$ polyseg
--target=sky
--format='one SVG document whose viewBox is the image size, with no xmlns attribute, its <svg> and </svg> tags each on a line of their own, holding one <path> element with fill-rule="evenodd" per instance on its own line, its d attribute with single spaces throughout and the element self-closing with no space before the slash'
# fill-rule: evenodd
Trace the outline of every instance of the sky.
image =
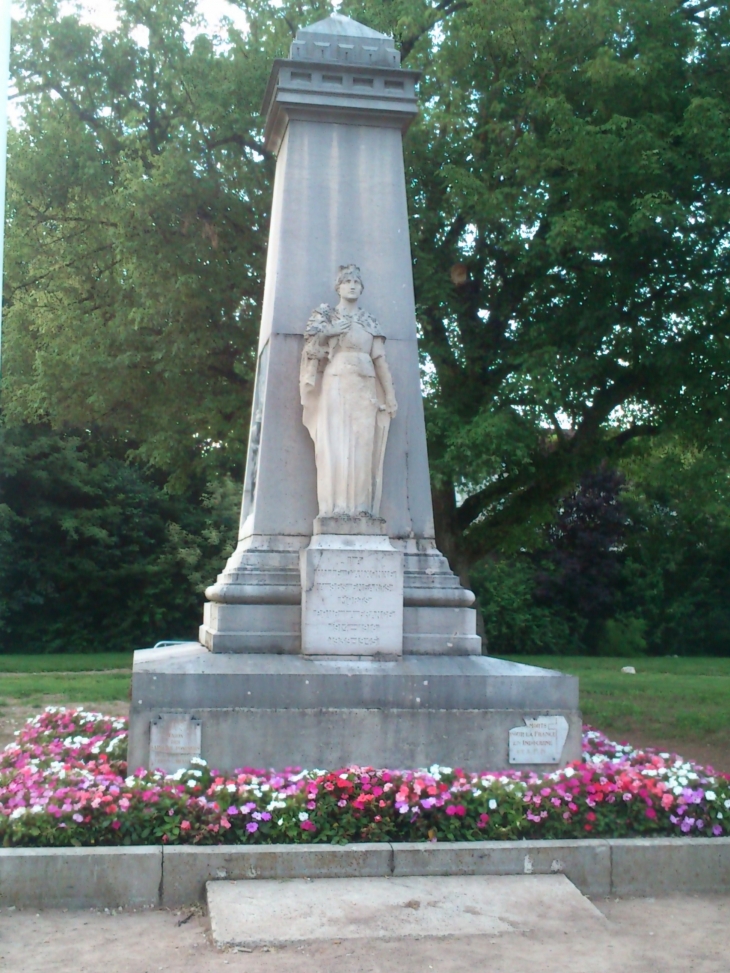
<svg viewBox="0 0 730 973">
<path fill-rule="evenodd" d="M 82 21 L 105 30 L 112 30 L 116 27 L 115 4 L 112 0 L 81 0 L 81 2 L 64 2 L 62 6 L 65 12 L 71 13 L 78 7 L 82 12 Z M 233 22 L 234 26 L 242 30 L 246 28 L 246 20 L 242 11 L 227 0 L 199 0 L 198 5 L 199 12 L 203 13 L 210 33 L 216 33 L 222 17 L 227 17 Z M 21 4 L 13 3 L 13 16 L 19 16 L 21 12 Z"/>
</svg>

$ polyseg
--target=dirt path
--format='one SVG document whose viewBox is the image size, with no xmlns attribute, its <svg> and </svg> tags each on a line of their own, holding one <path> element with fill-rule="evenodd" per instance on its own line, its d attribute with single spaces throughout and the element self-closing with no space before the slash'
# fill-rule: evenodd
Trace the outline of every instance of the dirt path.
<svg viewBox="0 0 730 973">
<path fill-rule="evenodd" d="M 548 937 L 539 933 L 391 941 L 369 940 L 334 942 L 246 953 L 218 950 L 210 942 L 206 916 L 194 915 L 181 925 L 190 913 L 154 912 L 110 914 L 94 912 L 68 912 L 0 911 L 0 968 L 23 973 L 151 973 L 164 970 L 174 973 L 368 973 L 473 973 L 476 969 L 497 973 L 522 973 L 533 970 L 543 973 L 725 973 L 730 953 L 730 896 L 679 896 L 662 899 L 593 900 L 608 920 L 599 935 L 579 928 L 563 929 Z"/>
</svg>

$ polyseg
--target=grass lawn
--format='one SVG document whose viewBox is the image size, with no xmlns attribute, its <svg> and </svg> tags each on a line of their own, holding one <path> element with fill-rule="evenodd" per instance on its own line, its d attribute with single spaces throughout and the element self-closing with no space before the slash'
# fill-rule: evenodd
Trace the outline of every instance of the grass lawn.
<svg viewBox="0 0 730 973">
<path fill-rule="evenodd" d="M 653 745 L 679 750 L 683 743 L 702 744 L 712 748 L 714 753 L 709 756 L 725 769 L 730 771 L 730 658 L 683 657 L 679 658 L 606 658 L 541 656 L 537 657 L 514 656 L 511 660 L 560 670 L 580 677 L 580 700 L 584 721 L 599 728 L 614 738 L 625 739 L 642 746 Z M 623 674 L 620 669 L 627 665 L 636 667 L 636 675 Z"/>
<path fill-rule="evenodd" d="M 119 669 L 132 671 L 133 652 L 111 652 L 94 654 L 22 655 L 0 655 L 0 673 L 53 673 L 98 672 Z"/>
<path fill-rule="evenodd" d="M 48 704 L 85 703 L 98 705 L 116 701 L 127 701 L 129 692 L 132 662 L 132 653 L 109 653 L 96 655 L 82 654 L 42 655 L 0 655 L 0 707 L 21 703 L 39 709 Z"/>
</svg>

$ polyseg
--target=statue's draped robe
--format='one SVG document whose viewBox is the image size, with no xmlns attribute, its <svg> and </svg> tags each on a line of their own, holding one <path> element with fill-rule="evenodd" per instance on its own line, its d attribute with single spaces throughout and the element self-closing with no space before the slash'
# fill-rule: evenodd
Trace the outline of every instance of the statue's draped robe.
<svg viewBox="0 0 730 973">
<path fill-rule="evenodd" d="M 385 339 L 376 320 L 361 308 L 350 314 L 341 314 L 338 309 L 322 305 L 312 313 L 306 329 L 300 376 L 300 386 L 304 423 L 314 441 L 317 476 L 317 491 L 320 517 L 368 515 L 378 517 L 381 497 L 383 461 L 390 419 L 383 406 L 385 394 L 375 370 L 374 361 L 383 356 Z M 344 325 L 345 329 L 341 334 L 331 333 Z"/>
</svg>

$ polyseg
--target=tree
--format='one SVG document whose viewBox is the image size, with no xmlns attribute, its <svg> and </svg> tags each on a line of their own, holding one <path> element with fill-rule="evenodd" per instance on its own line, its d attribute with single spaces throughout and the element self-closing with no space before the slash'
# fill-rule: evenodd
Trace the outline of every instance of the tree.
<svg viewBox="0 0 730 973">
<path fill-rule="evenodd" d="M 603 623 L 614 614 L 618 597 L 618 582 L 622 567 L 620 553 L 623 548 L 629 520 L 620 496 L 625 480 L 620 472 L 604 467 L 584 475 L 577 490 L 559 504 L 556 518 L 548 530 L 548 548 L 543 561 L 553 570 L 537 574 L 538 594 L 541 601 L 562 608 L 563 612 L 581 617 L 588 623 L 589 631 L 583 638 L 589 645 L 597 640 Z"/>
<path fill-rule="evenodd" d="M 464 579 L 483 557 L 532 546 L 560 497 L 570 494 L 586 470 L 619 465 L 637 442 L 664 433 L 711 443 L 725 414 L 728 385 L 728 267 L 730 28 L 728 8 L 693 0 L 489 0 L 352 0 L 342 11 L 397 37 L 406 66 L 422 69 L 421 116 L 406 139 L 412 237 L 438 541 Z M 223 47 L 202 36 L 186 41 L 193 3 L 121 0 L 119 31 L 105 35 L 59 14 L 54 0 L 27 0 L 12 62 L 24 105 L 24 125 L 12 139 L 8 278 L 6 288 L 8 351 L 3 406 L 10 422 L 39 418 L 54 425 L 94 423 L 164 470 L 172 485 L 205 469 L 211 477 L 232 470 L 243 454 L 243 408 L 250 395 L 272 167 L 261 145 L 260 99 L 273 56 L 284 55 L 295 28 L 330 13 L 325 3 L 240 0 L 251 27 L 245 36 L 233 31 Z"/>
<path fill-rule="evenodd" d="M 705 438 L 725 416 L 728 381 L 728 315 L 726 305 L 729 155 L 727 98 L 730 87 L 727 8 L 676 2 L 523 3 L 506 0 L 467 5 L 442 25 L 443 35 L 420 89 L 425 117 L 411 139 L 413 237 L 422 343 L 430 364 L 430 445 L 440 543 L 463 572 L 488 551 L 509 550 L 530 541 L 535 526 L 548 519 L 555 500 L 604 459 L 615 465 L 635 439 L 679 428 Z"/>
<path fill-rule="evenodd" d="M 59 434 L 40 424 L 0 429 L 0 652 L 121 650 L 152 645 L 157 639 L 195 637 L 200 620 L 201 589 L 220 567 L 221 550 L 235 543 L 239 486 L 221 478 L 215 493 L 205 494 L 198 483 L 198 494 L 171 495 L 159 474 L 125 459 L 125 443 L 113 443 L 93 433 Z"/>
<path fill-rule="evenodd" d="M 204 34 L 188 44 L 184 29 L 195 21 L 192 1 L 122 2 L 118 30 L 107 34 L 80 23 L 77 16 L 61 16 L 55 0 L 28 0 L 26 17 L 14 27 L 13 71 L 23 104 L 23 125 L 11 136 L 8 203 L 9 225 L 6 282 L 6 348 L 3 408 L 8 421 L 46 419 L 56 426 L 95 426 L 124 438 L 143 457 L 182 479 L 201 466 L 240 471 L 257 333 L 271 165 L 258 146 L 258 102 L 267 67 L 265 58 L 242 48 L 234 31 L 230 50 L 221 53 Z"/>
</svg>

